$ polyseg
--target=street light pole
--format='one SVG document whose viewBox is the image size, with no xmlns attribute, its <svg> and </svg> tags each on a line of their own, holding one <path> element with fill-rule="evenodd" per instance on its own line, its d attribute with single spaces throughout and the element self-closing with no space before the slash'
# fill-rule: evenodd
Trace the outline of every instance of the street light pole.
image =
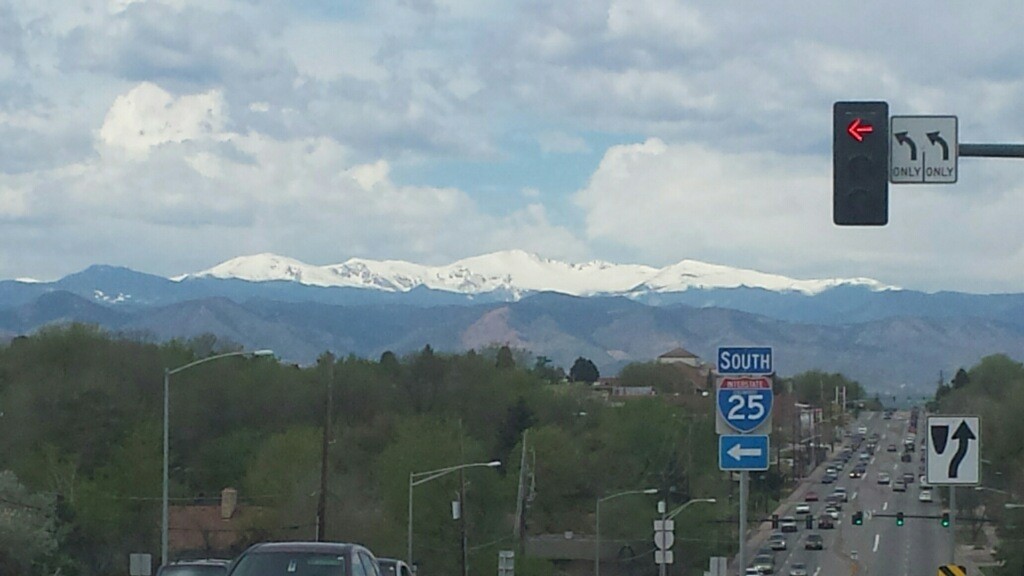
<svg viewBox="0 0 1024 576">
<path fill-rule="evenodd" d="M 273 355 L 273 351 L 264 349 L 253 351 L 237 351 L 214 355 L 191 362 L 173 369 L 164 368 L 163 395 L 163 456 L 162 489 L 161 550 L 161 566 L 168 564 L 169 536 L 169 517 L 168 513 L 169 489 L 169 392 L 170 376 L 203 363 L 228 357 L 241 356 L 256 357 Z"/>
<path fill-rule="evenodd" d="M 650 489 L 632 490 L 619 492 L 596 500 L 595 519 L 595 540 L 594 563 L 594 572 L 595 576 L 600 576 L 600 508 L 601 502 L 628 495 L 639 494 L 658 494 L 658 488 L 648 488 Z"/>
<path fill-rule="evenodd" d="M 417 486 L 446 475 L 453 472 L 474 467 L 487 467 L 494 468 L 501 465 L 500 461 L 496 460 L 484 463 L 476 463 L 453 466 L 436 470 L 416 473 L 411 471 L 409 476 L 408 497 L 407 551 L 407 563 L 411 570 L 413 567 L 413 488 Z"/>
<path fill-rule="evenodd" d="M 716 498 L 701 498 L 699 499 L 692 499 L 673 510 L 672 512 L 667 514 L 664 512 L 665 508 L 661 506 L 663 527 L 664 529 L 664 521 L 671 520 L 692 504 L 701 503 L 716 503 Z M 667 576 L 667 563 L 663 563 L 659 565 L 659 576 Z"/>
</svg>

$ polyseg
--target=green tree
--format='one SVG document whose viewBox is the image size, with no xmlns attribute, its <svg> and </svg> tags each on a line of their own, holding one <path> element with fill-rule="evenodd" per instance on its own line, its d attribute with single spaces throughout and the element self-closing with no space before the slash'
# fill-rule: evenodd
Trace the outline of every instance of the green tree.
<svg viewBox="0 0 1024 576">
<path fill-rule="evenodd" d="M 597 382 L 600 377 L 598 369 L 594 363 L 590 360 L 579 356 L 574 363 L 570 370 L 569 377 L 570 381 L 575 382 L 579 382 L 590 383 Z"/>
<path fill-rule="evenodd" d="M 31 566 L 55 552 L 57 544 L 54 499 L 30 492 L 18 479 L 12 471 L 0 471 L 0 572 L 7 574 L 29 574 Z"/>
<path fill-rule="evenodd" d="M 515 360 L 512 351 L 508 345 L 502 345 L 497 352 L 496 367 L 499 369 L 511 369 L 515 368 Z"/>
</svg>

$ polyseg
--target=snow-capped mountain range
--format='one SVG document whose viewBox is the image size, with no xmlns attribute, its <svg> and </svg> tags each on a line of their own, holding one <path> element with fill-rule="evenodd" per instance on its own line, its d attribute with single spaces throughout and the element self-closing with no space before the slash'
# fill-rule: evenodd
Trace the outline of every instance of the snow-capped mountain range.
<svg viewBox="0 0 1024 576">
<path fill-rule="evenodd" d="M 814 295 L 838 286 L 860 286 L 875 291 L 896 289 L 868 278 L 798 280 L 779 275 L 687 260 L 661 268 L 641 265 L 593 261 L 579 264 L 547 259 L 521 250 L 509 250 L 467 258 L 443 266 L 430 266 L 397 260 L 374 260 L 354 258 L 338 264 L 320 266 L 308 264 L 295 259 L 268 253 L 234 258 L 206 270 L 176 277 L 176 281 L 198 278 L 234 279 L 255 282 L 286 281 L 312 286 L 362 288 L 393 292 L 407 292 L 419 287 L 470 295 L 504 291 L 514 300 L 527 293 L 550 291 L 578 296 L 623 295 L 682 292 L 690 289 L 759 288 L 775 292 L 791 292 Z"/>
</svg>

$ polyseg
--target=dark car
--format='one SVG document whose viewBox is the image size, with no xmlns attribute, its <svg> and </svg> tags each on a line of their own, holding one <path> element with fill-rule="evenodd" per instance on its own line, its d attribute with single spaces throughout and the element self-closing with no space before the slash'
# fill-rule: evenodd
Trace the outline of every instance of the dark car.
<svg viewBox="0 0 1024 576">
<path fill-rule="evenodd" d="M 904 452 L 901 456 L 901 461 L 906 463 L 907 462 L 911 462 L 912 460 L 912 455 L 908 452 Z"/>
<path fill-rule="evenodd" d="M 266 576 L 271 575 L 294 576 L 382 576 L 377 560 L 369 550 L 359 544 L 320 542 L 274 542 L 253 545 L 240 555 L 234 562 L 229 573 L 232 576 Z"/>
<path fill-rule="evenodd" d="M 810 534 L 806 537 L 805 544 L 805 550 L 823 550 L 824 545 L 822 536 L 818 534 Z"/>
<path fill-rule="evenodd" d="M 818 522 L 818 529 L 834 529 L 835 527 L 834 521 L 829 514 L 824 514 L 819 517 Z"/>
<path fill-rule="evenodd" d="M 381 570 L 382 576 L 412 576 L 410 568 L 404 561 L 390 558 L 378 558 L 377 560 Z"/>
<path fill-rule="evenodd" d="M 160 567 L 157 572 L 157 576 L 223 576 L 227 574 L 230 564 L 230 560 L 214 559 L 205 559 L 203 560 L 189 560 L 174 562 Z"/>
</svg>

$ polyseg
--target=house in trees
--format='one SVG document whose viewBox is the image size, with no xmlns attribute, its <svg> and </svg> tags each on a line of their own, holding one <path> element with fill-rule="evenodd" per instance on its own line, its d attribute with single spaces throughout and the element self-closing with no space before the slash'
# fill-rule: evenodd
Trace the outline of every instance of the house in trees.
<svg viewBox="0 0 1024 576">
<path fill-rule="evenodd" d="M 701 393 L 711 390 L 714 384 L 711 366 L 695 354 L 681 347 L 677 347 L 657 357 L 656 363 L 671 366 L 679 372 L 680 380 L 684 388 L 695 393 Z"/>
<path fill-rule="evenodd" d="M 168 544 L 170 559 L 220 557 L 232 557 L 249 544 L 250 532 L 263 510 L 259 507 L 239 504 L 237 491 L 233 488 L 225 488 L 221 493 L 219 501 L 215 503 L 204 503 L 181 505 L 171 505 L 168 509 Z"/>
</svg>

